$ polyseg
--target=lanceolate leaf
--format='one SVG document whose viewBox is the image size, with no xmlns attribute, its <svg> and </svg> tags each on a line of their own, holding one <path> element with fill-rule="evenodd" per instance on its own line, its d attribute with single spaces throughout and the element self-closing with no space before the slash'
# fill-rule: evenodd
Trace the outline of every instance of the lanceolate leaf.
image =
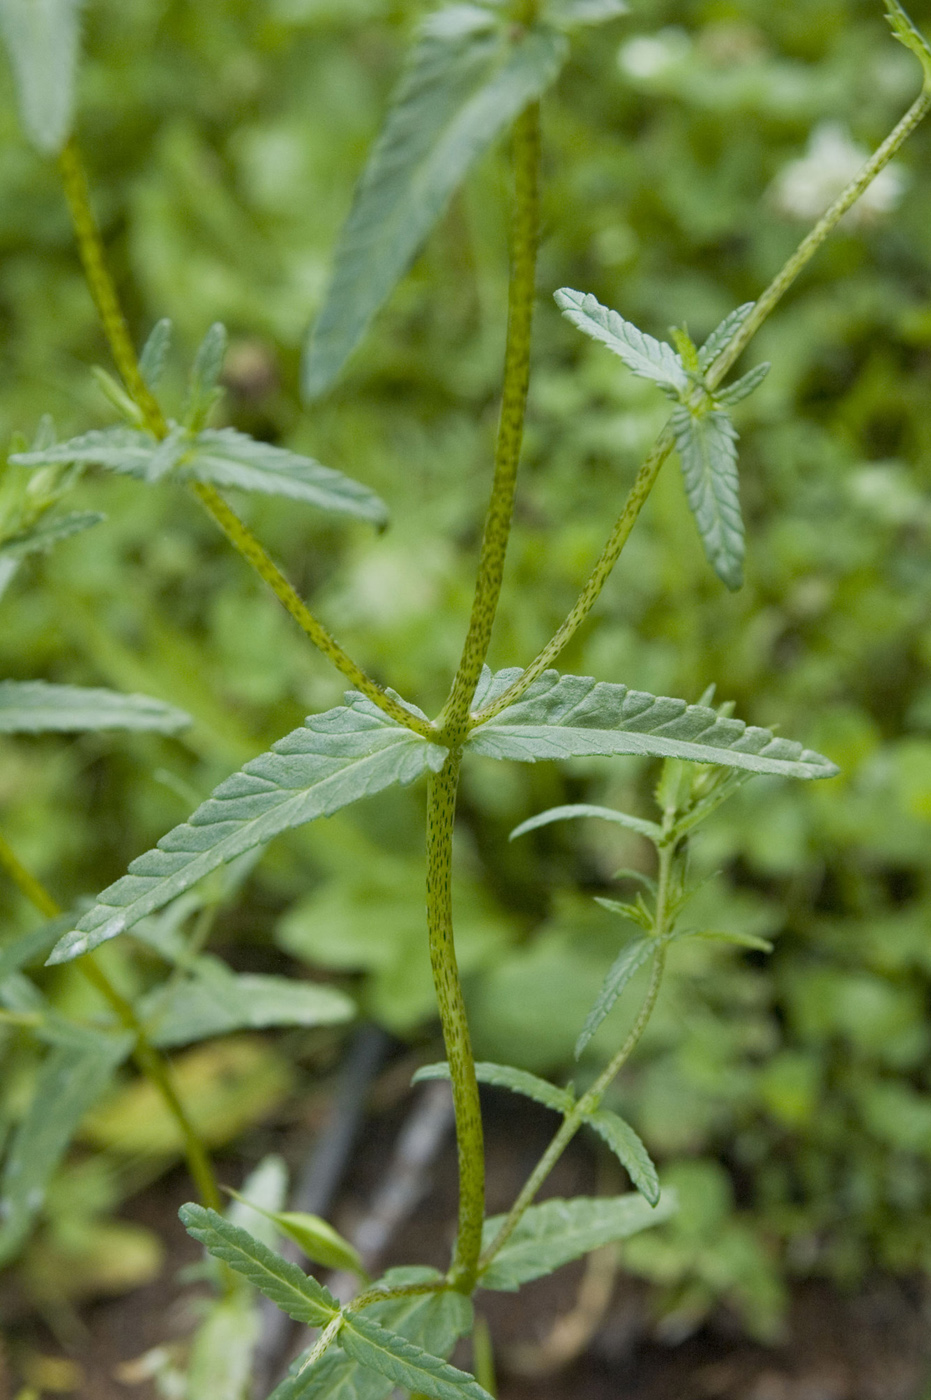
<svg viewBox="0 0 931 1400">
<path fill-rule="evenodd" d="M 146 915 L 158 910 L 210 871 L 281 832 L 332 813 L 361 798 L 396 784 L 407 785 L 427 770 L 440 771 L 448 751 L 399 726 L 357 693 L 347 694 L 348 704 L 313 717 L 217 788 L 188 821 L 167 834 L 155 848 L 132 863 L 128 874 L 103 892 L 96 903 L 54 950 L 49 962 L 66 962 L 129 928 Z"/>
<path fill-rule="evenodd" d="M 293 1319 L 314 1326 L 326 1325 L 338 1312 L 340 1307 L 328 1290 L 290 1261 L 283 1258 L 243 1229 L 230 1223 L 215 1211 L 193 1204 L 185 1204 L 178 1213 L 189 1234 L 203 1244 L 211 1254 L 227 1263 Z"/>
<path fill-rule="evenodd" d="M 447 1356 L 458 1338 L 469 1331 L 473 1314 L 471 1302 L 462 1294 L 447 1291 L 397 1298 L 374 1304 L 365 1310 L 366 1317 L 404 1337 L 434 1356 Z M 295 1362 L 288 1377 L 275 1391 L 269 1400 L 385 1400 L 395 1389 L 388 1377 L 362 1366 L 335 1343 L 316 1364 L 302 1370 L 303 1356 Z M 408 1267 L 390 1270 L 379 1282 L 385 1285 L 407 1284 L 440 1278 L 435 1270 Z"/>
<path fill-rule="evenodd" d="M 72 122 L 75 78 L 79 54 L 81 0 L 0 0 L 0 31 L 12 63 L 21 120 L 28 138 L 43 154 L 54 155 L 60 151 L 68 137 Z"/>
<path fill-rule="evenodd" d="M 40 681 L 0 681 L 0 733 L 79 732 L 110 729 L 138 730 L 174 733 L 190 724 L 190 717 L 175 707 L 142 695 L 124 695 L 110 690 L 51 684 Z"/>
<path fill-rule="evenodd" d="M 720 716 L 711 708 L 632 690 L 621 684 L 598 682 L 589 677 L 564 676 L 553 670 L 544 672 L 517 702 L 471 732 L 467 747 L 485 756 L 529 762 L 578 756 L 641 754 L 688 759 L 761 773 L 804 778 L 831 777 L 839 771 L 829 760 L 765 729 L 747 726 L 740 720 Z M 485 673 L 473 703 L 476 709 L 502 694 L 522 673 L 516 667 L 495 674 Z"/>
<path fill-rule="evenodd" d="M 633 1128 L 618 1115 L 606 1110 L 599 1110 L 586 1117 L 586 1123 L 596 1131 L 618 1158 L 630 1177 L 634 1185 L 651 1206 L 656 1206 L 660 1198 L 660 1188 L 656 1169 L 643 1142 Z"/>
<path fill-rule="evenodd" d="M 173 473 L 181 481 L 197 479 L 220 486 L 289 497 L 328 511 L 384 523 L 388 513 L 382 501 L 364 485 L 311 459 L 252 438 L 233 429 L 205 429 L 195 434 L 173 423 L 168 436 L 160 442 L 147 432 L 123 426 L 97 430 L 42 450 L 13 455 L 9 461 L 30 468 L 61 464 L 95 465 L 154 483 Z"/>
<path fill-rule="evenodd" d="M 404 272 L 474 161 L 525 106 L 538 97 L 555 79 L 568 51 L 564 37 L 542 26 L 524 30 L 508 26 L 506 14 L 477 5 L 457 4 L 442 10 L 425 21 L 360 184 L 338 248 L 332 282 L 308 346 L 304 370 L 304 392 L 313 398 L 326 390 L 363 336 L 371 320 Z"/>
<path fill-rule="evenodd" d="M 699 367 L 703 371 L 709 368 L 731 339 L 740 329 L 752 311 L 755 303 L 749 302 L 738 307 L 727 315 L 709 336 L 698 352 Z"/>
<path fill-rule="evenodd" d="M 735 590 L 743 584 L 742 568 L 745 549 L 743 522 L 740 509 L 737 464 L 737 433 L 727 413 L 720 409 L 711 409 L 698 415 L 683 405 L 672 413 L 671 424 L 680 459 L 687 498 L 697 526 L 708 561 L 728 588 Z"/>
<path fill-rule="evenodd" d="M 275 1232 L 291 1239 L 311 1261 L 327 1268 L 348 1270 L 367 1280 L 359 1252 L 321 1217 L 310 1213 L 267 1209 L 237 1192 L 227 1189 L 234 1198 L 271 1222 Z"/>
<path fill-rule="evenodd" d="M 474 1378 L 443 1360 L 430 1354 L 401 1336 L 382 1327 L 361 1312 L 347 1320 L 340 1332 L 341 1345 L 346 1354 L 367 1368 L 374 1370 L 412 1393 L 421 1393 L 437 1400 L 492 1400 Z"/>
<path fill-rule="evenodd" d="M 639 935 L 625 946 L 609 970 L 595 1003 L 588 1015 L 575 1046 L 575 1056 L 579 1058 L 604 1019 L 612 1009 L 628 983 L 653 953 L 657 945 L 655 939 L 649 935 Z"/>
<path fill-rule="evenodd" d="M 754 392 L 766 377 L 771 366 L 769 362 L 763 362 L 743 376 L 722 390 L 716 391 L 716 401 L 728 407 L 740 402 Z"/>
<path fill-rule="evenodd" d="M 582 332 L 605 345 L 616 354 L 633 373 L 653 381 L 677 395 L 689 391 L 690 381 L 675 350 L 669 345 L 641 332 L 637 327 L 626 321 L 616 312 L 601 305 L 594 296 L 563 287 L 555 293 L 555 300 L 565 316 Z"/>
<path fill-rule="evenodd" d="M 54 545 L 103 521 L 106 517 L 98 512 L 71 512 L 63 515 L 44 517 L 36 524 L 30 528 L 7 538 L 0 543 L 0 558 L 21 559 L 31 554 L 50 550 Z"/>
<path fill-rule="evenodd" d="M 59 1164 L 83 1116 L 105 1090 L 116 1067 L 132 1052 L 133 1036 L 78 1031 L 77 1026 L 67 1042 L 53 1047 L 43 1060 L 35 1082 L 31 1103 L 15 1132 L 0 1181 L 0 1262 L 5 1262 L 19 1250 L 34 1217 L 43 1204 L 49 1179 Z"/>
<path fill-rule="evenodd" d="M 477 1062 L 475 1066 L 478 1082 L 509 1089 L 560 1113 L 568 1113 L 574 1105 L 573 1095 L 524 1070 L 509 1066 L 504 1066 L 488 1062 Z M 416 1083 L 428 1080 L 451 1079 L 448 1061 L 421 1067 L 415 1074 L 412 1082 Z"/>
<path fill-rule="evenodd" d="M 620 1240 L 667 1219 L 676 1209 L 675 1194 L 665 1191 L 656 1207 L 651 1207 L 638 1193 L 611 1198 L 577 1198 L 570 1200 L 553 1199 L 527 1210 L 507 1242 L 480 1277 L 481 1288 L 514 1292 L 525 1283 L 542 1276 L 604 1244 Z M 486 1220 L 483 1229 L 483 1246 L 490 1246 L 506 1217 L 499 1216 Z"/>
<path fill-rule="evenodd" d="M 535 829 L 558 821 L 586 817 L 603 819 L 622 826 L 639 834 L 654 842 L 658 841 L 662 836 L 662 830 L 658 824 L 635 817 L 625 812 L 592 804 L 570 804 L 551 808 L 528 819 L 513 830 L 508 839 L 513 840 Z"/>
<path fill-rule="evenodd" d="M 337 1024 L 352 1019 L 356 1011 L 349 998 L 336 989 L 280 977 L 252 974 L 233 974 L 221 960 L 202 956 L 195 965 L 193 975 L 178 981 L 170 980 L 141 1001 L 136 1009 L 154 1043 L 161 1047 L 183 1045 L 243 1028 L 258 1029 L 270 1026 L 311 1026 Z"/>
</svg>

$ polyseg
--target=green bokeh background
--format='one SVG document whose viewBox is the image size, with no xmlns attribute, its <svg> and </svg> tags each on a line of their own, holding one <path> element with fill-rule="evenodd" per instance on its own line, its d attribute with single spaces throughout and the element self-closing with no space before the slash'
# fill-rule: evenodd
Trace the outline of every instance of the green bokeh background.
<svg viewBox="0 0 931 1400">
<path fill-rule="evenodd" d="M 920 129 L 897 162 L 907 182 L 898 208 L 842 226 L 746 355 L 774 362 L 764 386 L 737 412 L 748 557 L 744 590 L 728 595 L 705 564 L 674 462 L 668 464 L 594 616 L 563 656 L 562 668 L 694 701 L 711 681 L 746 721 L 774 727 L 835 759 L 842 777 L 813 785 L 758 779 L 718 813 L 696 843 L 697 869 L 712 875 L 693 918 L 773 938 L 771 958 L 695 945 L 678 951 L 652 1028 L 615 1094 L 684 1198 L 680 1221 L 630 1242 L 627 1264 L 654 1279 L 669 1335 L 689 1329 L 722 1297 L 762 1336 L 777 1335 L 787 1277 L 815 1272 L 852 1284 L 874 1267 L 906 1273 L 931 1265 L 931 1116 L 928 1003 L 931 974 L 931 504 L 928 497 L 931 342 L 931 130 Z M 308 410 L 297 395 L 300 342 L 323 297 L 335 240 L 421 5 L 383 0 L 96 1 L 87 8 L 79 128 L 113 265 L 137 340 L 166 314 L 177 329 L 168 400 L 208 325 L 222 319 L 232 335 L 223 422 L 308 453 L 374 487 L 392 509 L 387 533 L 329 521 L 284 501 L 234 502 L 353 655 L 429 711 L 440 706 L 462 642 L 489 473 L 506 314 L 508 173 L 503 147 L 481 161 L 331 396 Z M 839 122 L 864 149 L 879 143 L 918 91 L 918 64 L 892 40 L 875 0 L 634 0 L 629 17 L 578 35 L 568 67 L 544 107 L 544 231 L 525 467 L 492 664 L 528 661 L 569 608 L 665 412 L 661 397 L 559 318 L 550 293 L 563 284 L 591 292 L 654 335 L 685 322 L 696 340 L 765 285 L 806 229 L 775 200 L 774 181 L 823 121 Z M 189 709 L 196 724 L 182 739 L 104 735 L 0 741 L 0 813 L 10 840 L 64 903 L 103 888 L 228 773 L 312 712 L 338 703 L 343 687 L 182 489 L 92 475 L 72 500 L 109 521 L 22 569 L 2 601 L 0 674 L 142 690 Z M 559 801 L 589 800 L 649 814 L 654 768 L 633 759 L 516 768 L 476 761 L 464 779 L 456 895 L 463 969 L 480 1056 L 565 1073 L 578 1027 L 625 930 L 590 895 L 617 892 L 613 871 L 649 860 L 638 838 L 588 823 L 546 829 L 510 846 L 506 834 L 523 818 Z M 211 943 L 241 968 L 276 969 L 293 957 L 354 989 L 366 1014 L 414 1041 L 433 1032 L 422 895 L 422 790 L 392 794 L 275 842 Z M 53 414 L 62 437 L 112 420 L 87 368 L 107 358 L 75 256 L 55 169 L 22 142 L 6 69 L 0 79 L 0 438 Z M 108 950 L 114 976 L 142 990 L 154 967 L 119 944 Z M 20 1112 L 29 1068 L 18 1061 L 3 1102 L 6 1122 Z M 593 1042 L 590 1074 L 623 1032 L 623 1008 Z M 7 931 L 28 927 L 31 913 L 3 887 L 0 908 Z M 64 1007 L 80 1002 L 68 972 L 48 984 Z M 82 1165 L 96 1211 L 117 1197 Z"/>
</svg>

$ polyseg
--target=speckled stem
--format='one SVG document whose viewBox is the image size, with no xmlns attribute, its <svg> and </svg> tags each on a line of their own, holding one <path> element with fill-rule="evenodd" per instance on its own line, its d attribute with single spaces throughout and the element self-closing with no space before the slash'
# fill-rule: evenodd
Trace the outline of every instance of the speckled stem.
<svg viewBox="0 0 931 1400">
<path fill-rule="evenodd" d="M 58 161 L 85 276 L 115 362 L 127 390 L 141 412 L 148 431 L 159 440 L 168 433 L 168 425 L 158 403 L 141 374 L 136 354 L 107 264 L 101 235 L 93 212 L 88 184 L 77 144 L 73 137 L 66 145 Z M 239 554 L 265 582 L 308 638 L 350 683 L 392 719 L 426 738 L 435 737 L 435 728 L 391 696 L 348 655 L 326 628 L 317 620 L 260 543 L 212 485 L 193 481 L 189 487 Z"/>
<path fill-rule="evenodd" d="M 923 91 L 888 137 L 819 220 L 758 299 L 750 316 L 721 352 L 705 377 L 710 389 L 718 385 L 801 272 L 843 217 L 887 164 L 931 109 L 931 93 Z M 668 423 L 639 469 L 629 495 L 600 556 L 570 613 L 552 638 L 511 687 L 474 717 L 474 723 L 484 722 L 518 700 L 543 671 L 552 666 L 588 616 L 613 569 L 663 465 L 675 446 Z"/>
<path fill-rule="evenodd" d="M 458 973 L 453 937 L 451 889 L 453 830 L 462 751 L 453 749 L 440 773 L 429 776 L 427 799 L 427 912 L 431 966 L 451 1076 L 456 1126 L 459 1176 L 458 1236 L 450 1276 L 451 1285 L 468 1293 L 473 1289 L 480 1250 L 484 1212 L 484 1148 L 479 1093 L 462 990 Z"/>
</svg>

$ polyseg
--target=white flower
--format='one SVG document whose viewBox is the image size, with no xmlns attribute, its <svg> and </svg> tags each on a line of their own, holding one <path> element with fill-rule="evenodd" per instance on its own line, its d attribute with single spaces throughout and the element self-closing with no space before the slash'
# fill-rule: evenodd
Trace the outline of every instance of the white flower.
<svg viewBox="0 0 931 1400">
<path fill-rule="evenodd" d="M 785 166 L 773 182 L 770 191 L 770 199 L 783 214 L 809 222 L 821 215 L 856 174 L 868 157 L 868 152 L 853 141 L 847 129 L 838 122 L 823 122 L 812 131 L 805 155 Z M 894 163 L 885 167 L 875 178 L 843 220 L 849 225 L 870 223 L 896 208 L 906 187 L 906 173 Z"/>
</svg>

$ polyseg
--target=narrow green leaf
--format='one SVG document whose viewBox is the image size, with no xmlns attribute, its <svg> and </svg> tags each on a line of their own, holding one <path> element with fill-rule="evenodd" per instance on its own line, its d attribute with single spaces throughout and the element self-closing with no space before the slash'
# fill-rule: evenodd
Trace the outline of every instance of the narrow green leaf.
<svg viewBox="0 0 931 1400">
<path fill-rule="evenodd" d="M 479 1279 L 481 1288 L 514 1292 L 527 1282 L 551 1273 L 564 1264 L 582 1256 L 599 1246 L 625 1238 L 669 1218 L 677 1208 L 674 1192 L 664 1190 L 656 1207 L 649 1206 L 642 1196 L 633 1193 L 613 1198 L 577 1198 L 570 1200 L 553 1199 L 528 1209 L 503 1248 L 494 1257 Z M 486 1220 L 483 1229 L 483 1247 L 490 1247 L 506 1217 L 498 1216 Z"/>
<path fill-rule="evenodd" d="M 51 684 L 41 681 L 0 681 L 0 733 L 79 732 L 110 729 L 154 731 L 171 734 L 191 724 L 191 718 L 182 711 L 163 702 L 142 695 L 124 695 L 109 690 Z"/>
<path fill-rule="evenodd" d="M 162 318 L 155 324 L 146 341 L 139 358 L 139 370 L 149 389 L 154 392 L 159 384 L 170 345 L 172 333 L 172 321 L 167 318 Z"/>
<path fill-rule="evenodd" d="M 698 938 L 714 941 L 724 942 L 751 950 L 769 953 L 773 952 L 773 944 L 768 940 L 758 936 L 737 931 L 723 930 L 704 930 L 684 929 L 675 931 L 668 936 L 669 941 L 676 941 L 686 938 Z"/>
<path fill-rule="evenodd" d="M 597 25 L 614 19 L 629 13 L 629 6 L 625 0 L 547 0 L 544 9 L 543 19 L 553 26 L 570 32 L 579 27 Z"/>
<path fill-rule="evenodd" d="M 756 303 L 748 302 L 731 311 L 711 333 L 698 352 L 699 369 L 703 371 L 709 368 L 744 324 L 752 311 Z"/>
<path fill-rule="evenodd" d="M 543 673 L 516 703 L 472 730 L 466 745 L 474 752 L 493 758 L 530 762 L 581 756 L 636 754 L 679 758 L 760 773 L 805 778 L 832 777 L 839 771 L 829 760 L 765 729 L 747 726 L 740 720 L 721 716 L 713 709 L 666 697 L 657 697 L 611 682 L 597 682 L 591 677 L 564 676 L 552 669 Z M 495 674 L 485 673 L 473 704 L 477 708 L 504 692 L 522 673 L 516 667 Z"/>
<path fill-rule="evenodd" d="M 566 40 L 552 29 L 509 27 L 506 14 L 475 5 L 448 6 L 424 22 L 359 186 L 338 247 L 332 282 L 308 344 L 304 368 L 304 392 L 310 397 L 320 396 L 334 380 L 476 159 L 522 110 L 552 83 L 566 58 Z"/>
<path fill-rule="evenodd" d="M 292 1240 L 312 1262 L 328 1268 L 347 1270 L 367 1279 L 359 1252 L 322 1217 L 309 1213 L 267 1209 L 230 1188 L 225 1188 L 230 1195 L 274 1224 L 277 1231 Z"/>
<path fill-rule="evenodd" d="M 325 1326 L 339 1311 L 339 1305 L 326 1288 L 299 1268 L 270 1249 L 245 1230 L 229 1222 L 215 1211 L 190 1203 L 180 1207 L 179 1216 L 187 1231 L 213 1255 L 229 1265 L 291 1317 L 312 1326 Z"/>
<path fill-rule="evenodd" d="M 211 410 L 220 396 L 218 384 L 228 345 L 227 331 L 222 323 L 216 322 L 209 328 L 196 354 L 189 380 L 188 393 L 184 408 L 183 415 L 186 426 L 194 432 L 198 432 L 206 423 Z"/>
<path fill-rule="evenodd" d="M 603 819 L 625 827 L 647 838 L 655 843 L 662 838 L 662 828 L 656 823 L 635 817 L 625 812 L 592 804 L 570 804 L 551 808 L 524 821 L 510 833 L 509 840 L 513 840 L 537 828 L 562 820 L 587 817 Z"/>
<path fill-rule="evenodd" d="M 571 1111 L 575 1101 L 572 1094 L 553 1085 L 533 1074 L 514 1067 L 485 1062 L 477 1062 L 475 1066 L 476 1077 L 480 1083 L 506 1088 L 531 1099 L 559 1113 L 565 1114 Z M 448 1061 L 420 1067 L 411 1081 L 417 1083 L 429 1080 L 450 1080 L 450 1071 Z"/>
<path fill-rule="evenodd" d="M 599 1110 L 586 1116 L 585 1122 L 601 1137 L 618 1158 L 636 1188 L 651 1206 L 656 1206 L 660 1198 L 660 1186 L 655 1166 L 645 1146 L 633 1128 L 618 1115 L 607 1110 Z"/>
<path fill-rule="evenodd" d="M 332 813 L 360 799 L 395 784 L 408 785 L 427 770 L 440 771 L 448 751 L 392 721 L 361 695 L 349 692 L 346 705 L 313 717 L 219 786 L 186 822 L 167 834 L 155 848 L 133 862 L 127 875 L 106 889 L 73 931 L 59 942 L 48 961 L 66 962 L 118 935 L 183 892 L 210 871 L 284 831 Z"/>
<path fill-rule="evenodd" d="M 46 553 L 58 543 L 103 521 L 107 518 L 99 512 L 71 512 L 63 515 L 42 518 L 30 528 L 8 537 L 0 543 L 0 559 L 19 560 L 35 553 Z"/>
<path fill-rule="evenodd" d="M 106 401 L 133 430 L 142 430 L 145 426 L 144 414 L 122 385 L 107 371 L 99 365 L 91 365 L 91 374 Z"/>
<path fill-rule="evenodd" d="M 151 479 L 152 460 L 158 453 L 161 476 L 169 467 L 166 451 L 156 438 L 148 432 L 128 427 L 117 426 L 106 429 L 94 430 L 62 443 L 51 444 L 46 447 L 12 455 L 9 460 L 15 465 L 33 468 L 57 465 L 93 465 L 146 480 Z M 170 440 L 174 466 L 180 463 L 190 445 L 183 432 L 173 425 L 176 430 Z"/>
<path fill-rule="evenodd" d="M 192 1341 L 187 1373 L 187 1394 L 199 1400 L 249 1400 L 251 1369 L 254 1346 L 259 1334 L 259 1315 L 248 1289 L 241 1287 L 221 1298 L 211 1300 L 206 1316 L 197 1328 Z"/>
<path fill-rule="evenodd" d="M 595 1003 L 588 1015 L 575 1046 L 575 1057 L 579 1058 L 604 1019 L 612 1009 L 628 983 L 655 951 L 656 941 L 652 936 L 645 934 L 636 937 L 625 946 L 609 970 Z"/>
<path fill-rule="evenodd" d="M 44 155 L 55 155 L 62 149 L 70 133 L 73 117 L 75 79 L 79 56 L 82 0 L 0 0 L 0 33 L 11 58 L 21 122 L 30 141 Z"/>
<path fill-rule="evenodd" d="M 274 1026 L 314 1026 L 338 1024 L 352 1019 L 356 1011 L 351 999 L 337 989 L 281 977 L 256 974 L 234 974 L 221 960 L 206 956 L 197 959 L 191 975 L 180 980 L 171 980 L 148 995 L 136 1007 L 153 1043 L 163 1048 L 187 1044 L 240 1029 L 258 1029 Z"/>
<path fill-rule="evenodd" d="M 85 1113 L 105 1091 L 115 1070 L 130 1053 L 135 1039 L 130 1035 L 110 1035 L 74 1027 L 72 1035 L 49 1051 L 38 1072 L 30 1105 L 15 1131 L 0 1182 L 0 1262 L 7 1262 L 19 1249 L 37 1212 L 44 1202 L 48 1182 L 61 1161 Z"/>
<path fill-rule="evenodd" d="M 395 1333 L 384 1328 L 364 1314 L 355 1314 L 345 1322 L 340 1334 L 341 1346 L 348 1356 L 410 1391 L 424 1394 L 436 1400 L 493 1400 L 474 1378 Z"/>
<path fill-rule="evenodd" d="M 737 463 L 737 433 L 727 413 L 719 408 L 699 414 L 682 405 L 674 411 L 670 421 L 679 455 L 688 503 L 695 519 L 706 556 L 715 571 L 728 588 L 736 591 L 743 583 L 742 567 L 745 549 L 743 521 L 740 508 Z"/>
<path fill-rule="evenodd" d="M 366 1316 L 435 1356 L 448 1356 L 458 1338 L 470 1331 L 473 1315 L 471 1301 L 457 1291 L 445 1291 L 395 1298 L 371 1305 L 365 1312 Z M 302 1369 L 306 1354 L 295 1362 L 289 1375 L 275 1391 L 269 1400 L 386 1400 L 395 1387 L 390 1379 L 364 1367 L 348 1356 L 338 1344 L 333 1344 L 320 1361 L 309 1368 Z M 407 1267 L 390 1270 L 379 1282 L 387 1286 L 408 1284 L 438 1279 L 441 1275 L 428 1268 Z"/>
<path fill-rule="evenodd" d="M 651 932 L 653 925 L 653 913 L 639 892 L 635 902 L 617 901 L 606 897 L 594 896 L 594 902 L 625 919 L 634 922 Z M 637 872 L 622 869 L 614 872 L 614 878 L 636 878 Z M 655 896 L 655 883 L 646 877 L 642 877 L 645 888 Z"/>
<path fill-rule="evenodd" d="M 649 379 L 677 395 L 688 392 L 690 381 L 676 352 L 667 344 L 645 334 L 614 311 L 601 305 L 593 295 L 563 288 L 555 293 L 555 299 L 564 316 L 585 334 L 604 344 L 617 355 L 634 374 Z"/>
<path fill-rule="evenodd" d="M 373 492 L 358 482 L 307 457 L 254 439 L 231 428 L 215 430 L 206 429 L 197 436 L 184 460 L 184 474 L 222 486 L 295 498 L 329 512 L 341 513 L 383 524 L 387 521 L 387 507 Z"/>
<path fill-rule="evenodd" d="M 917 57 L 923 68 L 925 88 L 931 86 L 931 46 L 914 24 L 898 0 L 885 0 L 886 16 L 895 37 Z"/>
<path fill-rule="evenodd" d="M 769 362 L 763 362 L 743 376 L 725 388 L 717 391 L 715 395 L 717 402 L 729 407 L 740 402 L 754 392 L 766 377 L 771 366 Z"/>
</svg>

